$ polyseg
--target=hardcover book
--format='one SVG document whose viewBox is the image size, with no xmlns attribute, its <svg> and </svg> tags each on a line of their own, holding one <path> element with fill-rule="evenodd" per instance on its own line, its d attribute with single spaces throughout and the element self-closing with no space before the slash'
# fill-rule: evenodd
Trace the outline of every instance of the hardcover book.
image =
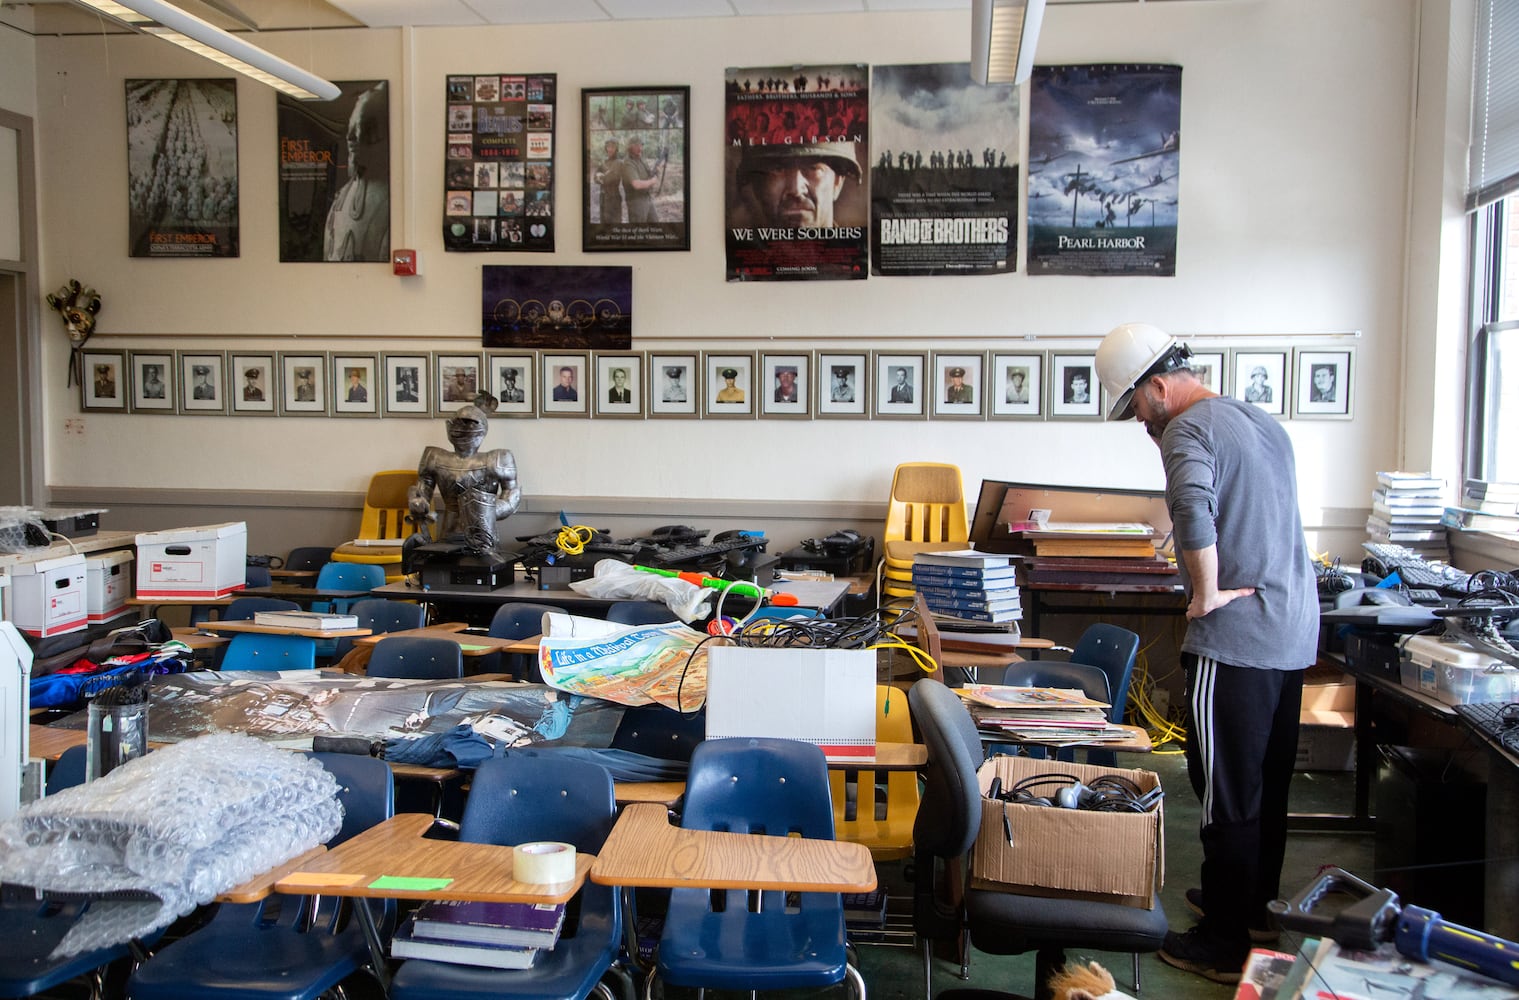
<svg viewBox="0 0 1519 1000">
<path fill-rule="evenodd" d="M 562 927 L 565 909 L 563 904 L 540 904 L 470 901 L 435 900 L 423 904 L 413 917 L 413 931 L 416 937 L 537 948 L 552 948 L 557 941 Z"/>
<path fill-rule="evenodd" d="M 983 569 L 1010 566 L 1011 560 L 1009 555 L 982 552 L 974 549 L 966 549 L 940 552 L 919 553 L 914 556 L 914 566 L 944 566 L 962 568 Z"/>
<path fill-rule="evenodd" d="M 255 612 L 254 624 L 263 626 L 329 630 L 353 629 L 358 627 L 358 620 L 355 615 L 293 610 Z"/>
<path fill-rule="evenodd" d="M 539 949 L 515 946 L 451 941 L 419 937 L 414 932 L 414 922 L 408 922 L 394 936 L 391 943 L 391 954 L 393 958 L 409 959 L 413 958 L 500 969 L 523 969 L 531 967 L 536 960 Z"/>
</svg>

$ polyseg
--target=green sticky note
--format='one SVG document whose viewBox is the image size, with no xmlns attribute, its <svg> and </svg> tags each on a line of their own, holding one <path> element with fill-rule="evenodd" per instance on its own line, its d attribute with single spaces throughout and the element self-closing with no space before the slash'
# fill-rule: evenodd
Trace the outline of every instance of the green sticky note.
<svg viewBox="0 0 1519 1000">
<path fill-rule="evenodd" d="M 489 647 L 481 645 L 462 645 L 461 650 L 469 652 L 485 650 L 489 648 Z"/>
<path fill-rule="evenodd" d="M 392 876 L 382 876 L 369 884 L 368 888 L 413 891 L 435 891 L 444 889 L 454 880 L 450 878 L 435 878 Z"/>
</svg>

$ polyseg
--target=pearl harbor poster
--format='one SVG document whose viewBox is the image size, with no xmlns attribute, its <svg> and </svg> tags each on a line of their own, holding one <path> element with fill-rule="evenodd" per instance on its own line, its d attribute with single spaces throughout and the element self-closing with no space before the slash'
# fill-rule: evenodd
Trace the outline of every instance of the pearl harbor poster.
<svg viewBox="0 0 1519 1000">
<path fill-rule="evenodd" d="M 1029 117 L 1028 272 L 1032 275 L 1135 275 L 1174 276 L 1176 268 L 1180 126 L 1181 67 L 1166 65 L 1035 66 L 1031 84 Z"/>
</svg>

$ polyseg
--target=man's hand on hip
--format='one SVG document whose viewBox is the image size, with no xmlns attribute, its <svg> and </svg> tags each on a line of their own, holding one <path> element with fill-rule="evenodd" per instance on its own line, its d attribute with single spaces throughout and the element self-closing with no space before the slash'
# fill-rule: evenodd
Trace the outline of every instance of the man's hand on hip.
<svg viewBox="0 0 1519 1000">
<path fill-rule="evenodd" d="M 1215 610 L 1241 598 L 1255 594 L 1255 588 L 1241 588 L 1228 590 L 1218 590 L 1208 594 L 1194 594 L 1187 607 L 1186 616 L 1189 620 L 1203 617 Z"/>
</svg>

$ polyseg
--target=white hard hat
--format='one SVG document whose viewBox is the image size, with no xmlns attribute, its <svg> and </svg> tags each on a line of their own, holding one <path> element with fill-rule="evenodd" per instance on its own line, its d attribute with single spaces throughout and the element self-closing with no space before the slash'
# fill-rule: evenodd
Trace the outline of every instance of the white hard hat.
<svg viewBox="0 0 1519 1000">
<path fill-rule="evenodd" d="M 1190 351 L 1158 327 L 1144 323 L 1124 323 L 1109 332 L 1098 347 L 1095 357 L 1095 364 L 1099 378 L 1111 402 L 1107 419 L 1129 419 L 1133 416 L 1132 397 L 1137 386 L 1150 375 L 1186 366 Z"/>
</svg>

